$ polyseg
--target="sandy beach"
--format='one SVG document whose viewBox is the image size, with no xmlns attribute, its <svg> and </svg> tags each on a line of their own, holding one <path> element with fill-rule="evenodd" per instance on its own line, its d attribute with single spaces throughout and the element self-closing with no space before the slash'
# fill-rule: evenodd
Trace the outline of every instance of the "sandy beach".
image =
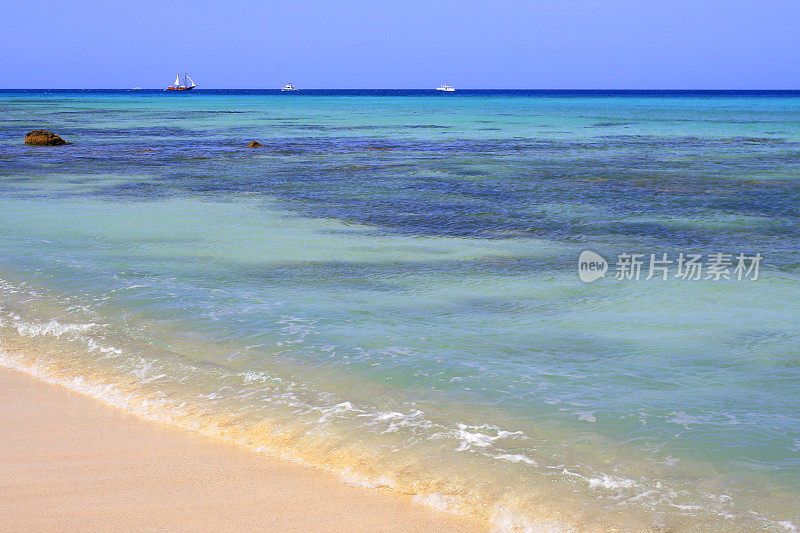
<svg viewBox="0 0 800 533">
<path fill-rule="evenodd" d="M 188 531 L 439 531 L 485 531 L 484 524 L 441 513 L 414 503 L 402 495 L 349 486 L 320 471 L 245 450 L 231 444 L 143 420 L 56 385 L 48 384 L 16 371 L 2 368 L 0 374 L 0 521 L 3 531 Z"/>
</svg>

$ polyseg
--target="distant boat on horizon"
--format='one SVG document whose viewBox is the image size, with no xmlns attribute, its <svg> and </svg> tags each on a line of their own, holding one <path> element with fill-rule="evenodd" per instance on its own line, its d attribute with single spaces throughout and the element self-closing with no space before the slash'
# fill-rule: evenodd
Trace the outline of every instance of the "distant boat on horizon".
<svg viewBox="0 0 800 533">
<path fill-rule="evenodd" d="M 298 91 L 300 89 L 295 88 L 294 84 L 288 83 L 283 87 L 282 86 L 281 91 L 284 92 Z"/>
<path fill-rule="evenodd" d="M 455 88 L 450 85 L 444 84 L 436 88 L 437 91 L 450 92 L 454 92 Z"/>
<path fill-rule="evenodd" d="M 197 86 L 193 81 L 188 75 L 188 73 L 184 73 L 184 79 L 181 83 L 180 74 L 181 73 L 177 73 L 175 82 L 172 85 L 168 86 L 166 90 L 175 91 L 187 91 L 191 90 Z"/>
</svg>

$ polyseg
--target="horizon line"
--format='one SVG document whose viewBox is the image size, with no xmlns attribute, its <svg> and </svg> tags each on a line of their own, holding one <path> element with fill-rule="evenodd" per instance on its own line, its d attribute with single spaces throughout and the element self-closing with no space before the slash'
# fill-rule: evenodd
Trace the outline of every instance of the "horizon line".
<svg viewBox="0 0 800 533">
<path fill-rule="evenodd" d="M 502 88 L 480 87 L 456 88 L 455 92 L 462 91 L 634 91 L 649 92 L 666 91 L 687 92 L 691 91 L 742 92 L 800 92 L 800 88 Z M 0 88 L 0 91 L 75 91 L 90 90 L 113 91 L 132 91 L 136 90 L 153 91 L 167 91 L 162 87 L 130 87 L 120 88 L 98 87 L 61 87 L 57 88 L 51 87 L 10 87 L 8 88 Z M 377 88 L 373 87 L 330 88 L 317 87 L 298 88 L 296 92 L 305 91 L 436 91 L 435 87 Z M 258 91 L 281 91 L 280 87 L 245 88 L 225 87 L 204 87 L 196 86 L 195 91 L 212 90 Z"/>
</svg>

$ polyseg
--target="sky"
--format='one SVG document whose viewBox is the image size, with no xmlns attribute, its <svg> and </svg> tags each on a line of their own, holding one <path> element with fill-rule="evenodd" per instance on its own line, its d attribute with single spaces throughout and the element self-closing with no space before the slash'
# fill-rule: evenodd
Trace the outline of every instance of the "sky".
<svg viewBox="0 0 800 533">
<path fill-rule="evenodd" d="M 459 88 L 600 89 L 800 89 L 800 0 L 494 0 L 418 0 L 389 2 L 378 0 L 319 0 L 243 1 L 229 0 L 113 1 L 73 0 L 66 2 L 1 0 L 0 5 L 0 88 L 163 88 L 174 80 L 176 72 L 188 72 L 200 88 L 278 88 L 289 82 L 300 88 L 433 88 L 445 82 Z"/>
</svg>

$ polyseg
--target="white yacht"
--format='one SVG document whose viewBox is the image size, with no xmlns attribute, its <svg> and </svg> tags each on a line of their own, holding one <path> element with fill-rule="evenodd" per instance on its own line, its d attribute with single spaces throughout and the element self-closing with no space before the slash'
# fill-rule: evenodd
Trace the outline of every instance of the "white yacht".
<svg viewBox="0 0 800 533">
<path fill-rule="evenodd" d="M 281 90 L 282 92 L 297 91 L 299 90 L 293 86 L 295 85 L 289 83 L 282 87 Z"/>
<path fill-rule="evenodd" d="M 455 88 L 450 85 L 444 84 L 436 88 L 437 91 L 450 92 L 454 92 Z"/>
</svg>

